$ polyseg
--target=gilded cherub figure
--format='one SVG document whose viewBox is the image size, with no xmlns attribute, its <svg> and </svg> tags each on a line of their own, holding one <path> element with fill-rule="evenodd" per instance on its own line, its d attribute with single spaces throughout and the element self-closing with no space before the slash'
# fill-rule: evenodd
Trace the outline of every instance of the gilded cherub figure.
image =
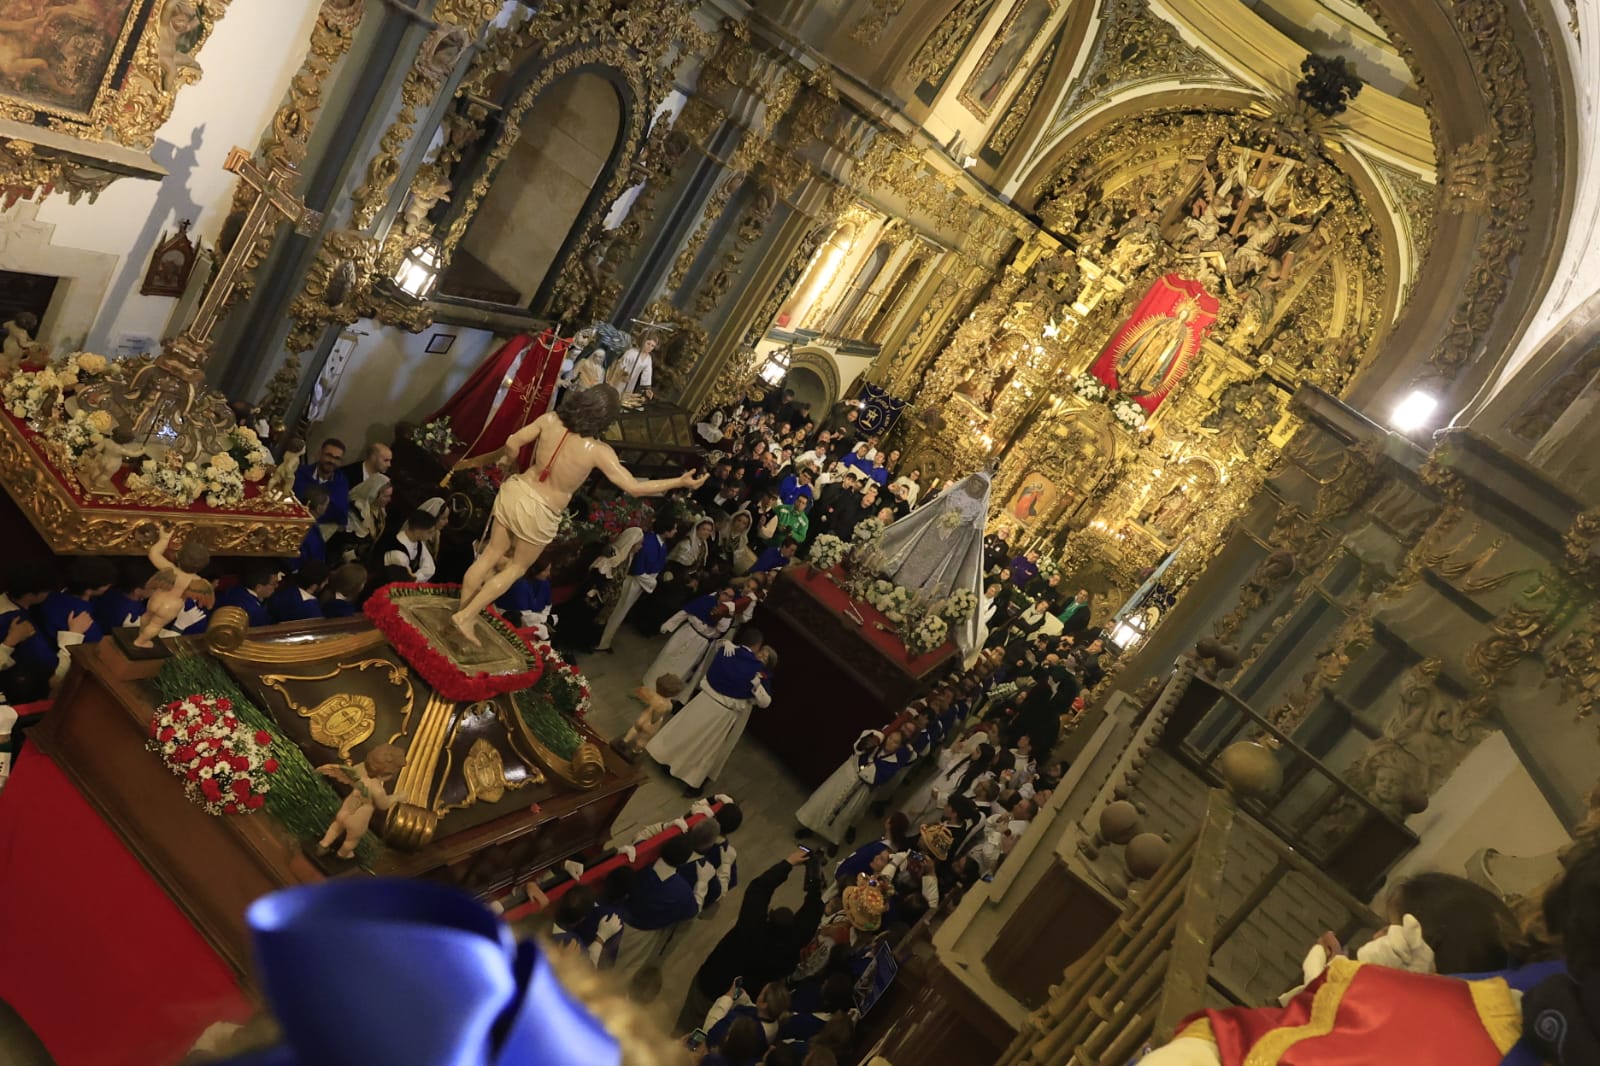
<svg viewBox="0 0 1600 1066">
<path fill-rule="evenodd" d="M 351 789 L 317 847 L 318 854 L 326 854 L 341 837 L 345 838 L 337 854 L 340 859 L 353 859 L 359 842 L 368 829 L 375 810 L 388 810 L 395 803 L 386 786 L 399 774 L 405 763 L 405 751 L 393 745 L 382 742 L 370 750 L 361 765 L 353 767 L 335 763 L 318 766 L 316 771 Z"/>
<path fill-rule="evenodd" d="M 198 573 L 210 563 L 211 556 L 207 546 L 193 538 L 187 540 L 177 554 L 176 565 L 165 557 L 173 534 L 172 526 L 163 526 L 159 537 L 147 555 L 158 572 L 145 584 L 150 593 L 139 634 L 133 644 L 140 648 L 153 648 L 155 637 L 182 613 L 187 595 L 194 586 L 206 584 Z"/>
</svg>

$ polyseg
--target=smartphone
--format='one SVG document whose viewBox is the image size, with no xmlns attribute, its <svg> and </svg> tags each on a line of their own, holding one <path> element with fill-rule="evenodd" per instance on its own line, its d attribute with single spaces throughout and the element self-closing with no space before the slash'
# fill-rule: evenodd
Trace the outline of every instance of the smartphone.
<svg viewBox="0 0 1600 1066">
<path fill-rule="evenodd" d="M 797 848 L 808 856 L 812 855 L 812 848 L 804 844 L 797 844 Z"/>
<path fill-rule="evenodd" d="M 692 1051 L 698 1050 L 705 1045 L 707 1039 L 707 1035 L 705 1031 L 697 1028 L 690 1033 L 686 1039 L 685 1044 L 688 1049 Z"/>
<path fill-rule="evenodd" d="M 908 852 L 910 858 L 919 862 L 924 861 L 924 856 L 920 851 L 913 849 Z"/>
<path fill-rule="evenodd" d="M 734 979 L 732 986 L 735 994 L 743 990 L 743 977 L 738 977 Z"/>
</svg>

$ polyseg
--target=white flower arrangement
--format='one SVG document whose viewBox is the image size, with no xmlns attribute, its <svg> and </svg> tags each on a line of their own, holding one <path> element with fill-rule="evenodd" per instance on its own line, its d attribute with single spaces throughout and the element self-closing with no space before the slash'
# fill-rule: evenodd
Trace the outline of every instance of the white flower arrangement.
<svg viewBox="0 0 1600 1066">
<path fill-rule="evenodd" d="M 869 604 L 882 613 L 890 623 L 897 625 L 906 620 L 913 596 L 908 590 L 885 579 L 876 579 L 868 586 L 864 598 Z"/>
<path fill-rule="evenodd" d="M 44 436 L 49 440 L 65 448 L 75 460 L 92 449 L 115 429 L 115 422 L 109 412 L 79 410 L 65 421 L 52 421 L 46 425 Z"/>
<path fill-rule="evenodd" d="M 1130 430 L 1139 430 L 1146 422 L 1146 412 L 1141 406 L 1131 400 L 1120 399 L 1111 406 L 1112 417 L 1120 424 Z"/>
<path fill-rule="evenodd" d="M 274 464 L 271 453 L 261 441 L 255 430 L 246 426 L 239 426 L 229 431 L 227 453 L 243 472 L 243 480 L 247 482 L 257 482 L 263 479 Z"/>
<path fill-rule="evenodd" d="M 847 548 L 841 538 L 832 534 L 824 534 L 817 537 L 810 549 L 809 564 L 818 571 L 828 571 L 839 565 L 844 557 Z"/>
<path fill-rule="evenodd" d="M 242 503 L 245 493 L 244 473 L 235 459 L 229 453 L 223 452 L 213 456 L 201 467 L 200 473 L 205 501 L 208 506 L 222 508 L 235 507 Z"/>
<path fill-rule="evenodd" d="M 64 383 L 53 370 L 46 368 L 36 371 L 17 370 L 3 386 L 3 396 L 8 411 L 21 420 L 34 422 L 49 415 L 54 404 L 59 403 Z"/>
<path fill-rule="evenodd" d="M 93 378 L 105 373 L 109 365 L 107 358 L 99 354 L 80 351 L 69 355 L 53 367 L 59 384 L 65 389 L 75 388 L 84 378 Z"/>
<path fill-rule="evenodd" d="M 1110 394 L 1107 386 L 1092 374 L 1084 373 L 1075 378 L 1072 386 L 1074 394 L 1079 398 L 1090 403 L 1104 403 Z"/>
<path fill-rule="evenodd" d="M 881 536 L 884 530 L 884 524 L 877 518 L 867 518 L 857 523 L 853 533 L 852 540 L 854 548 L 858 550 L 866 548 L 876 542 Z"/>
<path fill-rule="evenodd" d="M 1047 581 L 1052 577 L 1061 572 L 1060 564 L 1054 559 L 1049 557 L 1044 557 L 1039 562 L 1037 566 L 1040 578 Z"/>
<path fill-rule="evenodd" d="M 147 490 L 166 497 L 181 506 L 188 506 L 197 500 L 206 489 L 206 482 L 201 479 L 201 465 L 193 461 L 185 462 L 173 452 L 162 459 L 146 459 L 141 465 L 138 473 L 128 476 L 128 487 L 134 490 Z"/>
<path fill-rule="evenodd" d="M 969 589 L 959 589 L 952 592 L 942 605 L 939 614 L 950 623 L 957 624 L 963 622 L 973 614 L 978 605 L 978 596 Z"/>
<path fill-rule="evenodd" d="M 412 439 L 422 449 L 438 457 L 443 457 L 464 443 L 453 434 L 448 415 L 422 426 L 415 432 Z"/>
<path fill-rule="evenodd" d="M 944 617 L 937 613 L 929 611 L 902 637 L 906 647 L 915 654 L 925 654 L 936 649 L 945 643 L 949 635 L 949 626 Z"/>
</svg>

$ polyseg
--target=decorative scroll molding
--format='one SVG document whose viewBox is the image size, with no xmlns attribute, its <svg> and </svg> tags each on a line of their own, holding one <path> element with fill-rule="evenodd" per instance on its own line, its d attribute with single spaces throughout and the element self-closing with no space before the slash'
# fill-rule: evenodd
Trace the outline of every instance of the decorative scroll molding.
<svg viewBox="0 0 1600 1066">
<path fill-rule="evenodd" d="M 1238 85 L 1238 81 L 1204 52 L 1188 44 L 1170 23 L 1151 12 L 1145 0 L 1103 0 L 1098 33 L 1087 61 L 1047 128 L 1046 141 L 1053 141 L 1070 128 L 1076 120 L 1121 90 L 1148 83 L 1171 80 L 1203 84 Z"/>
<path fill-rule="evenodd" d="M 1002 119 L 996 126 L 983 146 L 985 150 L 996 155 L 1003 155 L 1013 144 L 1030 114 L 1054 63 L 1057 52 L 1057 43 L 1052 43 L 1037 61 L 1029 77 Z"/>
</svg>

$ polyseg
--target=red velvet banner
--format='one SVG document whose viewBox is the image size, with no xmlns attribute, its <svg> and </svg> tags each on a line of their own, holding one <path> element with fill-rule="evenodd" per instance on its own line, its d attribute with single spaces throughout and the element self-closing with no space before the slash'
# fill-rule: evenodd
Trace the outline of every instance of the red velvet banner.
<svg viewBox="0 0 1600 1066">
<path fill-rule="evenodd" d="M 449 415 L 453 434 L 467 444 L 466 452 L 452 458 L 457 462 L 499 450 L 508 437 L 548 409 L 570 339 L 558 338 L 548 329 L 536 338 L 524 334 L 513 337 L 478 368 L 445 405 L 428 417 L 429 422 Z M 515 373 L 498 408 L 494 406 L 495 398 L 515 365 Z"/>
<path fill-rule="evenodd" d="M 1171 274 L 1157 279 L 1128 320 L 1113 337 L 1091 369 L 1091 373 L 1107 387 L 1124 393 L 1151 414 L 1182 380 L 1221 307 L 1200 283 Z"/>
</svg>

